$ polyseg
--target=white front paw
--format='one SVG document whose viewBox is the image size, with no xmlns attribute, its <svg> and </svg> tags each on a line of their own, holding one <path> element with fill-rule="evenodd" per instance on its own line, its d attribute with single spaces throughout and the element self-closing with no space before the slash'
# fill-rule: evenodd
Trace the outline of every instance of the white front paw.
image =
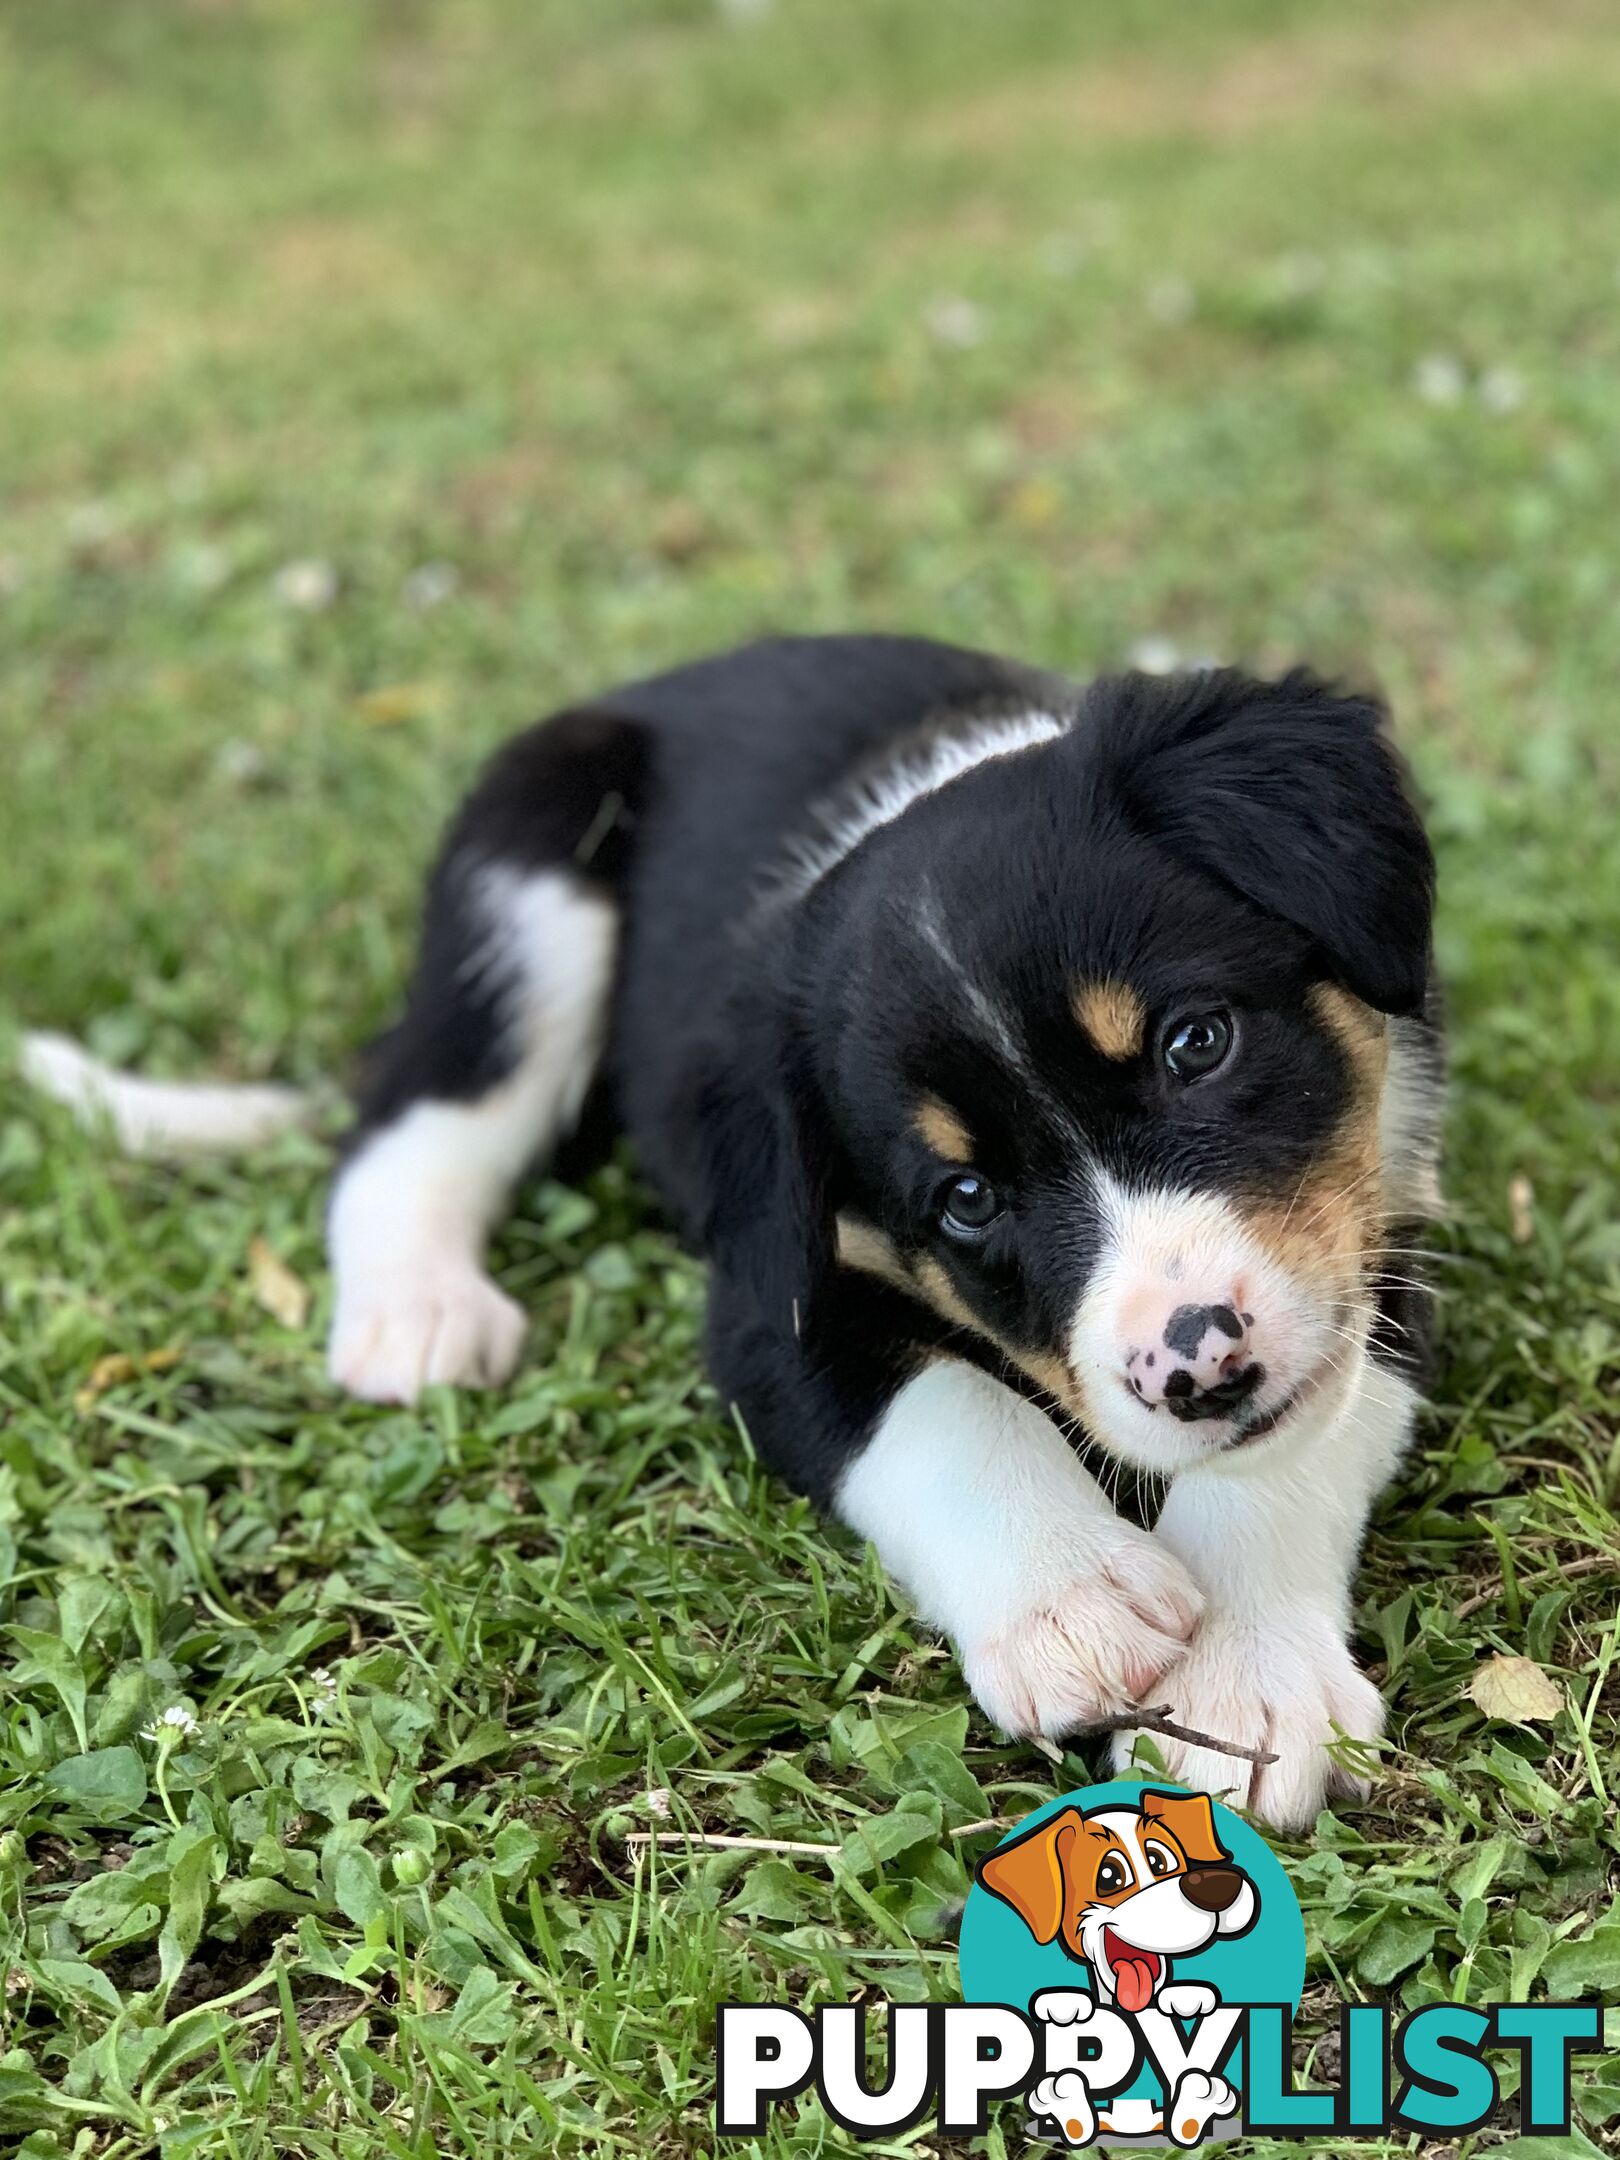
<svg viewBox="0 0 1620 2160">
<path fill-rule="evenodd" d="M 1172 1721 L 1276 1756 L 1265 1766 L 1155 1733 L 1151 1737 L 1171 1779 L 1194 1789 L 1227 1796 L 1279 1830 L 1309 1828 L 1330 1797 L 1365 1797 L 1368 1781 L 1327 1752 L 1340 1734 L 1353 1741 L 1376 1742 L 1383 1728 L 1383 1705 L 1377 1691 L 1356 1666 L 1329 1618 L 1294 1614 L 1268 1624 L 1213 1615 L 1182 1660 L 1166 1693 Z M 1129 1766 L 1136 1734 L 1122 1731 L 1114 1740 L 1115 1766 Z"/>
<path fill-rule="evenodd" d="M 1179 2019 L 1201 2018 L 1210 2014 L 1217 2008 L 1219 1999 L 1214 1989 L 1201 1983 L 1187 1982 L 1174 1982 L 1163 1987 L 1156 1999 L 1156 2007 Z"/>
<path fill-rule="evenodd" d="M 381 1271 L 369 1270 L 361 1283 L 340 1282 L 328 1357 L 330 1376 L 351 1394 L 372 1402 L 411 1403 L 426 1386 L 486 1387 L 502 1384 L 515 1369 L 527 1330 L 526 1313 L 475 1266 L 468 1262 L 431 1260 Z"/>
<path fill-rule="evenodd" d="M 1095 1998 L 1082 1990 L 1064 1989 L 1045 1989 L 1032 1996 L 1030 2004 L 1031 2013 L 1037 2020 L 1062 2026 L 1081 2024 L 1090 2019 L 1096 2008 Z"/>
<path fill-rule="evenodd" d="M 1088 2144 L 1095 2135 L 1096 2119 L 1085 2077 L 1077 2071 L 1067 2070 L 1050 2074 L 1040 2079 L 1029 2092 L 1027 2103 L 1034 2121 L 1032 2128 L 1040 2135 L 1038 2126 L 1044 2121 L 1055 2125 L 1058 2134 L 1074 2147 Z"/>
<path fill-rule="evenodd" d="M 1237 2095 L 1225 2079 L 1216 2074 L 1189 2067 L 1178 2081 L 1165 2118 L 1166 2126 L 1177 2145 L 1190 2146 L 1200 2142 L 1212 2122 L 1235 2112 L 1238 2105 Z"/>
<path fill-rule="evenodd" d="M 970 1689 L 989 1717 L 1010 1735 L 1057 1737 L 1139 1703 L 1165 1670 L 1183 1656 L 1202 1609 L 1202 1596 L 1182 1563 L 1150 1537 L 1120 1525 L 1098 1551 L 1084 1575 L 1044 1594 L 1029 1592 L 997 1627 L 962 1645 L 963 1669 Z"/>
</svg>

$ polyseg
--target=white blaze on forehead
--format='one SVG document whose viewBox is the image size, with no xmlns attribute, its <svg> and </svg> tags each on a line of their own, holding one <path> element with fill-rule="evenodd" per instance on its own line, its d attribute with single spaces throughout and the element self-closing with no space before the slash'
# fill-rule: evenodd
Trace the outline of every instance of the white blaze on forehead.
<svg viewBox="0 0 1620 2160">
<path fill-rule="evenodd" d="M 812 830 L 793 841 L 788 860 L 773 890 L 778 898 L 800 898 L 874 832 L 895 821 L 915 803 L 989 761 L 1030 749 L 1067 733 L 1069 723 L 1049 713 L 1030 711 L 981 721 L 953 734 L 942 734 L 902 747 L 892 761 L 862 776 L 847 791 L 813 807 Z"/>
<path fill-rule="evenodd" d="M 1119 1808 L 1101 1810 L 1085 1818 L 1087 1828 L 1101 1827 L 1109 1830 L 1127 1855 L 1139 1883 L 1149 1879 L 1142 1843 L 1142 1834 L 1147 1827 L 1142 1817 L 1133 1809 Z"/>
</svg>

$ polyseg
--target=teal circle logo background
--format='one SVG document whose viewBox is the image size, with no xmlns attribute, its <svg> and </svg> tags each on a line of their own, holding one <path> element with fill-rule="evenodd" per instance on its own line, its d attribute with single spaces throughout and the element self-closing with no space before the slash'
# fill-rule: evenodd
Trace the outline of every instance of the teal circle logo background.
<svg viewBox="0 0 1620 2160">
<path fill-rule="evenodd" d="M 1211 1803 L 1217 1836 L 1235 1863 L 1252 1881 L 1259 1901 L 1256 1922 L 1244 1935 L 1214 1939 L 1203 1951 L 1170 1960 L 1172 1981 L 1202 1981 L 1216 1989 L 1225 2004 L 1287 2003 L 1297 2012 L 1305 1975 L 1305 1932 L 1297 1899 L 1284 1867 L 1257 1832 L 1216 1801 Z M 1085 1987 L 1094 1994 L 1089 1966 L 1068 1956 L 1058 1938 L 1044 1946 L 1037 1943 L 1019 1914 L 975 1879 L 967 1897 L 960 1933 L 961 1987 L 965 2001 L 1001 2003 L 1027 2013 L 1030 1997 L 1040 1989 Z M 1181 1791 L 1168 1782 L 1125 1780 L 1095 1785 L 1054 1797 L 1010 1829 L 1000 1843 L 1005 1846 L 1069 1807 L 1088 1813 L 1102 1807 L 1138 1808 L 1144 1791 Z M 1130 2092 L 1159 2094 L 1151 2073 L 1145 2070 Z M 1240 2064 L 1227 2073 L 1240 2084 Z"/>
</svg>

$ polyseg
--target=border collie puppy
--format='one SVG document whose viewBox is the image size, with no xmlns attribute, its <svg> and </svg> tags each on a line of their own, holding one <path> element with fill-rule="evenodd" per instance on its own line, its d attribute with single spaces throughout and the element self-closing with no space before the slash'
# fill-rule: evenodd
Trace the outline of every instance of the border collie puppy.
<svg viewBox="0 0 1620 2160">
<path fill-rule="evenodd" d="M 1382 1705 L 1347 1650 L 1351 1578 L 1369 1510 L 1408 1443 L 1425 1312 L 1389 1249 L 1435 1208 L 1441 1062 L 1431 983 L 1432 857 L 1377 705 L 1300 673 L 1267 683 L 1230 670 L 1078 684 L 996 658 L 908 638 L 840 637 L 765 642 L 625 688 L 550 718 L 500 751 L 454 822 L 429 887 L 419 962 L 404 1018 L 375 1048 L 330 1208 L 334 1378 L 362 1398 L 409 1402 L 425 1384 L 498 1385 L 519 1360 L 525 1316 L 486 1273 L 485 1244 L 523 1171 L 603 1099 L 684 1233 L 711 1263 L 709 1361 L 766 1464 L 872 1542 L 925 1619 L 950 1634 L 985 1714 L 1011 1734 L 1056 1736 L 1163 1693 L 1182 1723 L 1274 1754 L 1238 1795 L 1274 1825 L 1300 1827 L 1357 1779 L 1328 1746 L 1379 1736 Z M 1081 1455 L 1081 1444 L 1167 1488 L 1151 1533 L 1122 1517 Z M 1157 1738 L 1171 1777 L 1216 1792 L 1241 1781 L 1232 1757 Z"/>
</svg>

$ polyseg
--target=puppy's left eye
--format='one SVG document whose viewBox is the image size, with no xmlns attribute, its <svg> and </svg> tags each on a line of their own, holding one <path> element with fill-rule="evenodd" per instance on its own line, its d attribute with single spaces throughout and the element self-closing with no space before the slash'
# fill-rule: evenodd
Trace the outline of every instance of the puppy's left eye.
<svg viewBox="0 0 1620 2160">
<path fill-rule="evenodd" d="M 1175 1862 L 1173 1856 L 1162 1845 L 1151 1843 L 1146 1846 L 1146 1857 L 1149 1870 L 1156 1877 L 1162 1877 L 1175 1872 Z"/>
<path fill-rule="evenodd" d="M 983 1235 L 1003 1211 L 1003 1203 L 995 1188 L 986 1180 L 971 1174 L 954 1177 L 942 1190 L 940 1197 L 941 1221 L 947 1232 L 965 1240 L 973 1240 Z"/>
<path fill-rule="evenodd" d="M 1162 1053 L 1164 1064 L 1173 1077 L 1182 1082 L 1190 1082 L 1211 1074 L 1226 1061 L 1233 1047 L 1235 1032 L 1231 1019 L 1223 1011 L 1186 1016 L 1173 1023 L 1164 1038 Z"/>
</svg>

